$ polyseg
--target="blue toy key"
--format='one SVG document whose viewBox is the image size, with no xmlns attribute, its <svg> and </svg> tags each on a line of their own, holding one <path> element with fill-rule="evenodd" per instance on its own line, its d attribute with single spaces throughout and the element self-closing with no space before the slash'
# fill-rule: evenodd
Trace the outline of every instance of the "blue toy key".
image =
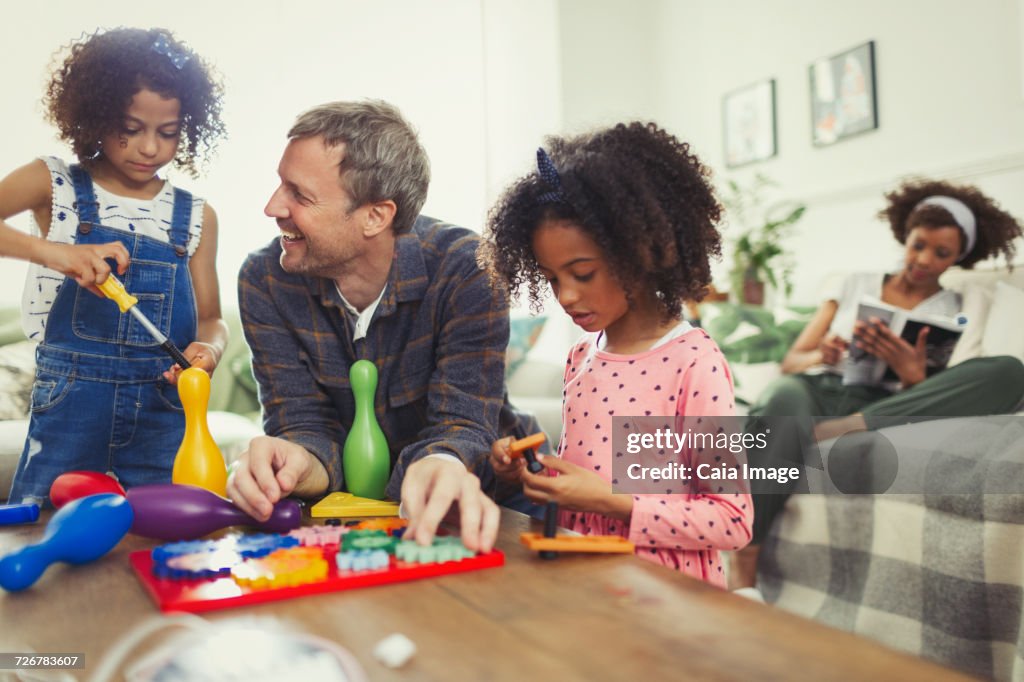
<svg viewBox="0 0 1024 682">
<path fill-rule="evenodd" d="M 40 510 L 38 504 L 32 503 L 0 505 L 0 525 L 10 525 L 26 523 L 32 523 L 38 520 Z"/>
<path fill-rule="evenodd" d="M 132 524 L 134 513 L 126 498 L 115 494 L 97 494 L 72 501 L 55 513 L 48 524 L 42 541 L 22 548 L 0 559 L 0 587 L 10 591 L 22 590 L 31 586 L 53 562 L 61 561 L 72 564 L 83 564 L 99 558 L 112 549 L 127 533 Z"/>
</svg>

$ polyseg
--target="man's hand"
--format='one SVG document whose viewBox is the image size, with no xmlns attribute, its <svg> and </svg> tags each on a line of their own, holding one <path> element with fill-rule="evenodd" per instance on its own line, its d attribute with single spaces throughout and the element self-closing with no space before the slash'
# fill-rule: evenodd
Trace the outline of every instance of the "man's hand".
<svg viewBox="0 0 1024 682">
<path fill-rule="evenodd" d="M 457 502 L 459 507 L 461 535 L 464 544 L 468 549 L 488 552 L 493 548 L 497 533 L 500 514 L 497 506 L 480 488 L 480 480 L 467 470 L 463 464 L 439 457 L 426 457 L 415 462 L 408 467 L 402 484 L 401 497 L 405 513 L 409 519 L 409 525 L 404 536 L 424 545 L 431 543 L 441 521 L 453 504 Z"/>
<path fill-rule="evenodd" d="M 325 493 L 329 483 L 328 475 L 319 460 L 301 446 L 276 437 L 260 436 L 251 441 L 249 449 L 240 456 L 227 483 L 227 495 L 242 510 L 261 521 L 267 520 L 271 514 L 275 503 L 293 493 L 303 497 L 313 497 Z"/>
</svg>

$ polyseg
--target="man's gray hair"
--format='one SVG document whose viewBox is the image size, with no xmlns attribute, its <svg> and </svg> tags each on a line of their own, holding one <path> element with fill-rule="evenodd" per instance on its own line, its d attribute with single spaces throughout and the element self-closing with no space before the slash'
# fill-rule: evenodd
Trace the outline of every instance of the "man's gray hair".
<svg viewBox="0 0 1024 682">
<path fill-rule="evenodd" d="M 345 144 L 345 151 L 339 169 L 342 185 L 352 197 L 355 207 L 378 201 L 393 200 L 398 208 L 392 224 L 396 233 L 403 233 L 410 229 L 424 204 L 430 179 L 429 160 L 414 130 L 396 107 L 379 99 L 356 102 L 332 102 L 315 107 L 300 115 L 288 133 L 289 140 L 322 136 L 327 148 Z"/>
</svg>

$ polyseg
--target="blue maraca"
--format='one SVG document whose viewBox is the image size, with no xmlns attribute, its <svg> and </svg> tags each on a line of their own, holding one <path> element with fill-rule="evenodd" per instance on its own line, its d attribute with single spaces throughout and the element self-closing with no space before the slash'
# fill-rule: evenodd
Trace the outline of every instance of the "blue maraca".
<svg viewBox="0 0 1024 682">
<path fill-rule="evenodd" d="M 125 497 L 115 494 L 98 494 L 77 499 L 65 505 L 49 521 L 42 541 L 22 548 L 0 559 L 0 587 L 10 591 L 19 591 L 31 586 L 53 562 L 60 561 L 75 564 L 83 564 L 99 558 L 112 549 L 127 534 L 135 514 Z"/>
</svg>

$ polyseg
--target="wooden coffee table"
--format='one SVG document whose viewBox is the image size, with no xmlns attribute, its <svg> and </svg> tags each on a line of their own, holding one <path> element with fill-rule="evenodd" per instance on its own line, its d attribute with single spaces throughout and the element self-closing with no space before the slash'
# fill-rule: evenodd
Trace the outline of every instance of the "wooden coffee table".
<svg viewBox="0 0 1024 682">
<path fill-rule="evenodd" d="M 679 680 L 765 680 L 966 679 L 959 674 L 861 638 L 746 600 L 632 556 L 564 556 L 545 562 L 519 545 L 519 532 L 539 529 L 539 524 L 516 512 L 503 510 L 498 547 L 507 554 L 504 567 L 420 581 L 321 595 L 202 615 L 211 622 L 244 616 L 279 617 L 292 626 L 338 643 L 355 655 L 371 680 Z M 159 543 L 129 535 L 105 558 L 84 566 L 53 565 L 33 587 L 17 595 L 0 592 L 0 651 L 84 652 L 86 670 L 68 671 L 84 680 L 112 645 L 158 612 L 129 567 L 128 554 Z M 386 669 L 370 655 L 377 642 L 398 631 L 416 643 L 419 652 L 400 670 Z M 0 527 L 0 556 L 40 536 L 45 526 Z M 159 637 L 146 640 L 136 655 L 143 655 L 161 642 Z"/>
</svg>

